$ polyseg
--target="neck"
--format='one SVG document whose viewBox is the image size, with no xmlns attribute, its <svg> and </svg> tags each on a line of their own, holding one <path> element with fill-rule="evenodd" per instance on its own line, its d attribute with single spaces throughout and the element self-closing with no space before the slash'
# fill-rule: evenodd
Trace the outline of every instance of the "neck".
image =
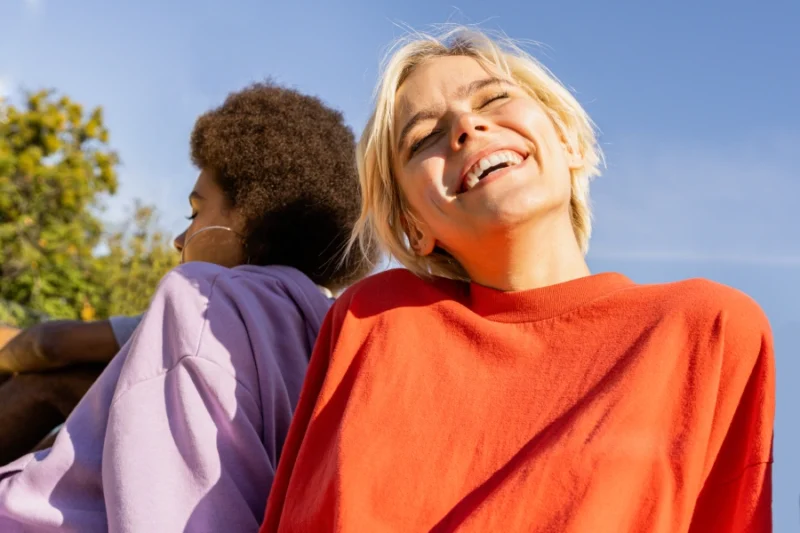
<svg viewBox="0 0 800 533">
<path fill-rule="evenodd" d="M 520 291 L 553 285 L 590 275 L 590 271 L 576 239 L 570 223 L 565 224 L 550 225 L 505 232 L 483 242 L 473 249 L 481 252 L 473 257 L 459 259 L 473 281 L 481 285 L 503 291 Z"/>
</svg>

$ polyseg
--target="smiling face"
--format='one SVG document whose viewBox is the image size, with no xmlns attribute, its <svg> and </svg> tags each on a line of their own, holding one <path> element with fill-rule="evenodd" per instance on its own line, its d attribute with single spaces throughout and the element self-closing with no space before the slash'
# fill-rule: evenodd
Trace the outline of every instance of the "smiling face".
<svg viewBox="0 0 800 533">
<path fill-rule="evenodd" d="M 507 238 L 515 229 L 527 224 L 570 224 L 571 169 L 579 168 L 582 162 L 576 152 L 556 128 L 545 107 L 516 84 L 488 71 L 475 59 L 463 55 L 431 59 L 418 66 L 401 85 L 396 95 L 393 158 L 393 173 L 411 212 L 408 234 L 413 248 L 420 255 L 430 254 L 437 246 L 444 249 L 463 265 L 471 263 L 470 256 L 481 253 L 482 243 L 489 239 Z"/>
</svg>

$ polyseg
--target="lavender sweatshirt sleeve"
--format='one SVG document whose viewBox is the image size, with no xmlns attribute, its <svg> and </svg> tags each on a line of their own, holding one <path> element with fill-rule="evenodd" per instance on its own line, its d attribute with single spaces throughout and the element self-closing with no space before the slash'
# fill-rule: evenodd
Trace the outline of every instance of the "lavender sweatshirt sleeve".
<svg viewBox="0 0 800 533">
<path fill-rule="evenodd" d="M 118 346 L 122 347 L 132 336 L 142 319 L 142 315 L 136 316 L 115 316 L 109 317 L 108 321 Z"/>
<path fill-rule="evenodd" d="M 309 354 L 328 303 L 308 279 L 292 270 L 256 267 L 238 271 L 202 264 L 186 264 L 164 277 L 136 333 L 72 413 L 51 450 L 33 454 L 0 469 L 0 531 L 161 532 L 258 531 L 278 457 L 297 400 Z"/>
</svg>

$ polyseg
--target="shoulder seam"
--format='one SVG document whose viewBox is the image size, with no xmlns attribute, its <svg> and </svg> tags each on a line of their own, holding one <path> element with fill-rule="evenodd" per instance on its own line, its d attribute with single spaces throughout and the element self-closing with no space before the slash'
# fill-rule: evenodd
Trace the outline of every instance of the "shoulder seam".
<svg viewBox="0 0 800 533">
<path fill-rule="evenodd" d="M 233 375 L 215 361 L 194 355 L 187 355 L 180 358 L 175 364 L 159 373 L 137 382 L 126 388 L 124 392 L 116 396 L 109 407 L 109 412 L 113 409 L 115 404 L 130 392 L 138 386 L 163 377 L 179 367 L 187 360 L 197 360 L 209 363 L 220 369 L 222 373 L 239 384 L 248 395 L 256 406 L 258 405 L 253 394 L 246 385 L 239 380 L 235 375 Z"/>
<path fill-rule="evenodd" d="M 180 356 L 178 360 L 168 368 L 164 368 L 155 374 L 129 384 L 122 392 L 115 391 L 113 399 L 110 408 L 115 404 L 117 400 L 127 394 L 132 389 L 141 383 L 163 376 L 179 366 L 188 358 L 196 358 L 211 362 L 217 366 L 238 383 L 246 390 L 251 397 L 254 397 L 253 392 L 236 376 L 227 371 L 214 360 L 201 357 L 199 355 L 203 339 L 207 331 L 208 322 L 207 313 L 203 312 L 201 318 L 203 322 L 197 340 L 193 353 Z M 205 303 L 205 311 L 207 311 L 211 302 L 215 295 L 216 284 L 223 272 L 216 272 L 210 282 L 210 287 L 208 296 Z"/>
</svg>

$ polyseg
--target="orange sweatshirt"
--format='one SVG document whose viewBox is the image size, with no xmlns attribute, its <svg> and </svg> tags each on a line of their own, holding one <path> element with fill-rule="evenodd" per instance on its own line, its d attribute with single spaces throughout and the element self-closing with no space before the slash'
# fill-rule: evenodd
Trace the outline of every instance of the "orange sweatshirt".
<svg viewBox="0 0 800 533">
<path fill-rule="evenodd" d="M 510 293 L 447 280 L 424 281 L 404 270 L 394 270 L 367 279 L 347 291 L 334 305 L 320 333 L 271 492 L 262 532 L 448 532 L 716 532 L 771 531 L 771 456 L 774 408 L 774 362 L 769 324 L 757 304 L 738 291 L 701 279 L 661 285 L 638 285 L 618 273 L 599 274 L 540 289 Z"/>
</svg>

